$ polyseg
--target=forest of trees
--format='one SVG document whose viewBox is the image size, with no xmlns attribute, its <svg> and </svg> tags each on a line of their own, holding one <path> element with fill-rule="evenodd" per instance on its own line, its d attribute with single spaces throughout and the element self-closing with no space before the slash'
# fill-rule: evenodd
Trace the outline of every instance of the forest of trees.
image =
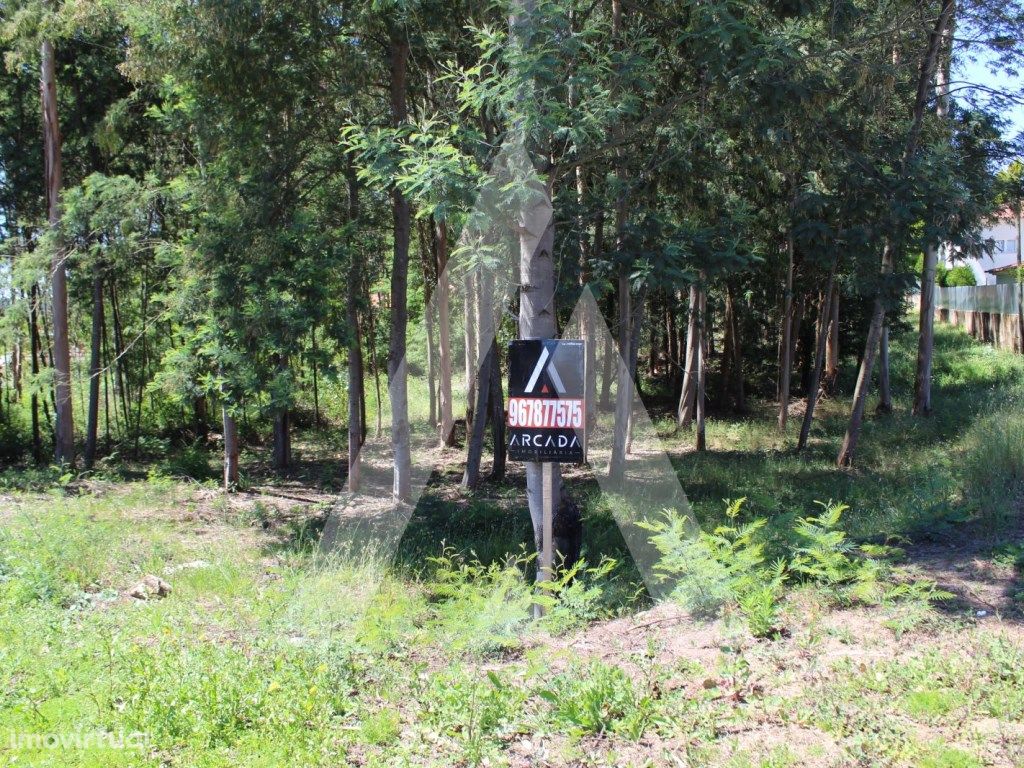
<svg viewBox="0 0 1024 768">
<path fill-rule="evenodd" d="M 979 0 L 769 0 L 712 0 L 698 3 L 562 0 L 467 3 L 460 0 L 63 0 L 0 0 L 5 67 L 0 97 L 0 460 L 92 466 L 105 455 L 141 455 L 152 436 L 180 445 L 219 445 L 228 489 L 239 481 L 240 444 L 270 442 L 274 468 L 288 469 L 294 430 L 330 422 L 347 438 L 347 463 L 336 470 L 356 490 L 369 404 L 394 453 L 394 497 L 410 496 L 410 368 L 425 371 L 430 423 L 445 446 L 465 440 L 468 486 L 478 483 L 486 425 L 500 426 L 505 342 L 513 336 L 559 333 L 583 286 L 590 287 L 618 343 L 616 350 L 586 329 L 591 401 L 608 412 L 632 393 L 608 386 L 621 353 L 646 400 L 668 403 L 702 449 L 705 418 L 748 409 L 752 400 L 776 403 L 779 430 L 799 430 L 801 448 L 809 439 L 816 400 L 844 388 L 853 392 L 849 427 L 836 461 L 851 466 L 873 389 L 881 412 L 892 408 L 887 372 L 889 332 L 919 334 L 914 412 L 931 412 L 932 296 L 940 243 L 976 255 L 980 225 L 1009 193 L 997 174 L 1017 151 L 1002 135 L 1004 111 L 1020 97 L 964 78 L 963 64 L 980 57 L 995 70 L 1015 73 L 1024 52 L 1024 18 L 1016 7 Z M 521 235 L 524 264 L 542 251 L 553 265 L 527 308 L 498 315 L 497 340 L 481 351 L 472 335 L 489 309 L 486 286 L 446 271 L 492 163 L 513 138 L 526 148 L 532 167 L 509 183 L 549 201 L 551 226 Z M 553 301 L 558 310 L 527 334 L 514 320 L 541 311 Z M 807 399 L 801 424 L 786 423 L 796 398 Z M 328 414 L 323 393 L 332 388 L 345 402 Z M 922 295 L 918 328 L 909 326 L 911 298 Z M 428 328 L 425 344 L 408 341 L 421 322 Z"/>
</svg>

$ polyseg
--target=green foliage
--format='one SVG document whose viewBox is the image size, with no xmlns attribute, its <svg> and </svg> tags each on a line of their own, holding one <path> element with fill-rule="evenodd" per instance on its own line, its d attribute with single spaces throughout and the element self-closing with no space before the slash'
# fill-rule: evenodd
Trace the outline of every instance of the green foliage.
<svg viewBox="0 0 1024 768">
<path fill-rule="evenodd" d="M 435 568 L 430 589 L 443 632 L 459 647 L 479 653 L 494 653 L 517 646 L 522 633 L 527 627 L 534 598 L 523 576 L 528 556 L 511 557 L 507 562 L 485 565 L 447 548 L 440 556 L 429 559 Z"/>
<path fill-rule="evenodd" d="M 647 727 L 653 714 L 654 703 L 650 696 L 637 689 L 632 679 L 621 668 L 596 661 L 584 667 L 572 669 L 556 678 L 548 688 L 540 691 L 538 695 L 551 705 L 553 718 L 556 723 L 582 734 L 618 733 L 632 739 L 638 739 Z"/>
<path fill-rule="evenodd" d="M 216 747 L 235 742 L 246 730 L 262 730 L 302 741 L 304 729 L 322 727 L 347 710 L 345 670 L 335 670 L 315 658 L 294 651 L 260 652 L 250 657 L 236 649 L 205 643 L 193 645 L 165 639 L 157 647 L 131 646 L 118 661 L 127 670 L 113 692 L 124 708 L 118 720 L 131 729 L 150 733 L 156 744 L 166 748 L 188 744 Z"/>
<path fill-rule="evenodd" d="M 752 632 L 757 636 L 769 636 L 776 628 L 777 609 L 786 577 L 787 566 L 782 559 L 765 566 L 764 543 L 758 536 L 768 522 L 762 518 L 743 524 L 737 522 L 746 498 L 726 502 L 726 516 L 730 524 L 717 526 L 712 532 L 701 531 L 696 538 L 689 536 L 685 520 L 667 510 L 661 519 L 640 524 L 653 533 L 651 540 L 662 556 L 655 569 L 673 584 L 672 596 L 698 617 L 715 616 L 726 603 L 735 602 L 747 620 Z"/>
<path fill-rule="evenodd" d="M 655 569 L 674 584 L 672 596 L 697 617 L 713 617 L 725 606 L 734 603 L 757 638 L 778 634 L 780 605 L 786 582 L 791 576 L 821 588 L 842 604 L 857 602 L 872 605 L 891 600 L 925 601 L 945 599 L 950 596 L 927 581 L 886 583 L 889 568 L 875 557 L 892 554 L 889 547 L 855 546 L 839 526 L 846 505 L 828 502 L 819 516 L 798 518 L 791 529 L 787 555 L 765 566 L 763 533 L 769 522 L 763 517 L 744 524 L 737 523 L 746 498 L 726 503 L 726 516 L 731 524 L 717 526 L 713 532 L 702 531 L 695 537 L 688 535 L 685 520 L 667 510 L 659 520 L 643 525 L 653 533 L 650 540 L 662 555 Z"/>
<path fill-rule="evenodd" d="M 116 558 L 130 558 L 132 554 L 131 539 L 122 538 L 119 551 L 110 551 L 116 528 L 110 524 L 54 513 L 46 521 L 22 519 L 0 527 L 0 601 L 18 605 L 41 601 L 58 605 L 68 605 L 87 588 L 97 592 L 104 585 L 109 586 L 109 563 Z"/>
<path fill-rule="evenodd" d="M 508 732 L 519 716 L 527 697 L 525 690 L 519 686 L 505 681 L 495 672 L 488 673 L 485 679 L 469 677 L 452 671 L 431 676 L 423 696 L 425 707 L 424 718 L 427 723 L 440 728 L 457 739 L 467 759 L 474 764 L 480 762 L 487 740 Z"/>
<path fill-rule="evenodd" d="M 16 464 L 24 457 L 31 442 L 31 436 L 19 418 L 15 418 L 6 413 L 0 420 L 0 466 Z"/>
<path fill-rule="evenodd" d="M 945 287 L 974 286 L 977 284 L 973 270 L 969 266 L 963 265 L 959 265 L 950 269 L 944 274 L 943 279 L 939 284 Z"/>
<path fill-rule="evenodd" d="M 985 417 L 970 428 L 961 465 L 963 492 L 972 508 L 990 523 L 998 525 L 1016 515 L 1024 490 L 1024 417 L 1015 408 Z"/>
</svg>

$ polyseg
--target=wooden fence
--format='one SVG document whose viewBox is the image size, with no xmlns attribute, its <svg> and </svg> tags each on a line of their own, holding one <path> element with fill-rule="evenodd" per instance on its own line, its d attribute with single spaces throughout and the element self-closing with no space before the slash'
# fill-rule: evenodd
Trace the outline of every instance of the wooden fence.
<svg viewBox="0 0 1024 768">
<path fill-rule="evenodd" d="M 936 317 L 941 321 L 964 327 L 970 335 L 981 341 L 990 343 L 997 347 L 1019 351 L 1023 349 L 1019 316 L 1019 299 L 1018 286 L 1014 284 L 943 288 L 937 286 L 935 296 Z"/>
</svg>

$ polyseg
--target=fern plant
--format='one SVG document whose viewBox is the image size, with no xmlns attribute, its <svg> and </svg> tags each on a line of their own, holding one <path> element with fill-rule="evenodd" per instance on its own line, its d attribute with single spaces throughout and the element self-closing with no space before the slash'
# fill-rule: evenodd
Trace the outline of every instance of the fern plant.
<svg viewBox="0 0 1024 768">
<path fill-rule="evenodd" d="M 734 604 L 744 616 L 754 636 L 766 636 L 776 631 L 778 609 L 787 573 L 786 563 L 781 559 L 766 567 L 764 548 L 761 532 L 767 523 L 763 517 L 748 523 L 739 523 L 739 517 L 747 498 L 726 501 L 727 523 L 693 537 L 689 535 L 685 520 L 673 511 L 666 510 L 660 519 L 642 525 L 653 533 L 650 540 L 663 557 L 656 567 L 662 579 L 674 581 L 672 596 L 696 616 L 707 618 L 717 615 L 726 604 Z"/>
</svg>

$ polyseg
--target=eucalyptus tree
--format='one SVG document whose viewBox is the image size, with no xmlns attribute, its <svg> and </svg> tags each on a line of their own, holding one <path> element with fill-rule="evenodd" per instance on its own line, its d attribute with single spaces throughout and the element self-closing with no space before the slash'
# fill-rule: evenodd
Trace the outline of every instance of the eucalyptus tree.
<svg viewBox="0 0 1024 768">
<path fill-rule="evenodd" d="M 234 414 L 246 399 L 265 402 L 274 424 L 274 464 L 281 469 L 290 464 L 290 411 L 297 391 L 294 364 L 306 331 L 321 324 L 326 310 L 325 275 L 340 267 L 325 246 L 311 198 L 320 184 L 344 174 L 345 158 L 336 141 L 343 121 L 329 67 L 337 63 L 338 37 L 349 40 L 333 5 L 250 1 L 239 4 L 173 2 L 135 7 L 130 15 L 136 37 L 130 68 L 136 77 L 160 86 L 164 105 L 158 115 L 170 130 L 191 138 L 190 153 L 196 160 L 171 181 L 190 226 L 182 238 L 177 305 L 188 332 L 190 353 L 202 361 L 204 389 L 224 402 L 224 435 L 235 435 Z M 225 442 L 228 466 L 238 448 Z M 347 209 L 347 201 L 339 198 L 334 204 Z M 233 483 L 237 474 L 232 468 L 227 479 Z"/>
</svg>

